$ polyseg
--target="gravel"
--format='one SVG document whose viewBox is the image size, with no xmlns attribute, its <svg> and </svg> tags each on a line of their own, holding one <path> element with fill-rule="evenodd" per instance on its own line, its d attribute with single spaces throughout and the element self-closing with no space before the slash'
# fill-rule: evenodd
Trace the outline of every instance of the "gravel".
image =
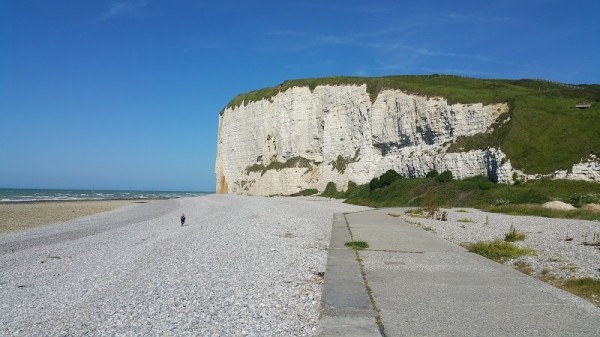
<svg viewBox="0 0 600 337">
<path fill-rule="evenodd" d="M 249 336 L 314 335 L 317 324 L 322 284 L 320 273 L 325 270 L 332 217 L 332 213 L 358 211 L 366 208 L 318 198 L 272 198 L 211 195 L 200 197 L 161 201 L 150 204 L 136 204 L 58 224 L 0 236 L 0 335 L 23 336 L 100 335 L 158 335 Z M 186 214 L 186 224 L 182 227 L 179 221 L 181 213 Z"/>
<path fill-rule="evenodd" d="M 419 226 L 428 229 L 447 240 L 458 244 L 499 239 L 503 240 L 506 233 L 514 226 L 518 232 L 524 232 L 526 236 L 524 241 L 513 242 L 517 246 L 530 248 L 536 251 L 538 255 L 530 255 L 505 262 L 513 266 L 519 261 L 524 261 L 531 267 L 534 275 L 539 275 L 543 271 L 560 279 L 585 277 L 600 278 L 600 246 L 585 245 L 584 243 L 600 243 L 600 221 L 593 221 L 549 218 L 530 216 L 514 216 L 480 211 L 466 208 L 467 209 L 443 209 L 439 211 L 448 211 L 448 221 L 444 221 L 414 217 L 402 212 L 402 218 Z"/>
</svg>

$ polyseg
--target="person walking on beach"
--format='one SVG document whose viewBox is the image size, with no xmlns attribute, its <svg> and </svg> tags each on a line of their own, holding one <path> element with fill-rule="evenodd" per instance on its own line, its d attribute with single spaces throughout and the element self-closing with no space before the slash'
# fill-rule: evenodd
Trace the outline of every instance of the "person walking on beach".
<svg viewBox="0 0 600 337">
<path fill-rule="evenodd" d="M 181 226 L 184 226 L 185 220 L 186 219 L 184 214 L 182 214 L 181 217 Z"/>
</svg>

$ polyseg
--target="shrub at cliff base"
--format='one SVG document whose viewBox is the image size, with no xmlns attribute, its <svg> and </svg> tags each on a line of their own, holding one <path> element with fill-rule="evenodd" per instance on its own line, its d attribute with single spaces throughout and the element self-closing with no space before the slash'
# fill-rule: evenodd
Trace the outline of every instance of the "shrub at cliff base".
<svg viewBox="0 0 600 337">
<path fill-rule="evenodd" d="M 336 184 L 332 182 L 329 182 L 326 186 L 326 187 L 321 196 L 331 198 L 344 198 L 346 197 L 346 193 L 338 191 L 337 188 Z"/>
<path fill-rule="evenodd" d="M 438 176 L 436 178 L 438 182 L 448 182 L 453 180 L 453 177 L 452 172 L 448 171 L 444 171 Z"/>
<path fill-rule="evenodd" d="M 576 195 L 572 196 L 569 203 L 576 207 L 581 207 L 587 204 L 600 204 L 600 193 L 586 193 L 584 194 Z"/>
<path fill-rule="evenodd" d="M 379 178 L 380 177 L 375 177 L 370 181 L 369 186 L 370 191 L 376 190 L 377 189 L 383 186 L 381 184 Z"/>
<path fill-rule="evenodd" d="M 355 182 L 349 180 L 348 185 L 345 195 L 346 193 L 346 196 L 352 193 L 356 190 L 358 186 Z"/>
<path fill-rule="evenodd" d="M 539 204 L 556 199 L 568 201 L 582 195 L 593 195 L 600 194 L 600 184 L 591 182 L 558 180 L 549 180 L 545 179 L 526 182 L 519 185 L 513 185 L 497 184 L 484 177 L 475 177 L 470 179 L 441 182 L 436 178 L 398 179 L 385 188 L 379 188 L 372 190 L 370 184 L 361 185 L 345 195 L 347 203 L 376 207 L 419 207 L 431 204 L 435 204 L 441 207 L 469 207 L 482 208 L 489 211 L 516 214 L 585 219 L 600 219 L 600 214 L 582 209 L 565 212 L 546 210 L 540 207 L 533 206 L 529 204 Z"/>
<path fill-rule="evenodd" d="M 289 195 L 292 196 L 309 196 L 313 195 L 318 194 L 319 191 L 316 189 L 307 189 L 300 191 L 296 193 Z"/>
<path fill-rule="evenodd" d="M 331 182 L 327 184 L 325 189 L 321 195 L 321 196 L 330 198 L 343 199 L 347 198 L 347 197 L 355 192 L 359 186 L 355 183 L 353 181 L 349 181 L 347 187 L 346 191 L 338 191 L 335 183 Z"/>
<path fill-rule="evenodd" d="M 385 187 L 390 185 L 395 181 L 402 178 L 402 176 L 395 171 L 393 170 L 389 170 L 384 173 L 384 174 L 377 178 L 373 178 L 369 184 L 369 187 L 371 191 L 375 190 L 376 189 Z"/>
<path fill-rule="evenodd" d="M 440 175 L 439 174 L 437 170 L 431 170 L 431 171 L 427 173 L 426 178 L 436 178 Z"/>
</svg>

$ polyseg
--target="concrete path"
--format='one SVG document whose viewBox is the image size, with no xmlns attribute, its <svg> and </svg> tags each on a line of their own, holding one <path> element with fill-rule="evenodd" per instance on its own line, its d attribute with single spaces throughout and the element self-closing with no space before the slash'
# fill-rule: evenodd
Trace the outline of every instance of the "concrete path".
<svg viewBox="0 0 600 337">
<path fill-rule="evenodd" d="M 477 255 L 388 214 L 401 213 L 402 209 L 381 209 L 356 213 L 334 215 L 322 301 L 322 309 L 319 333 L 323 336 L 600 336 L 600 309 L 586 301 L 505 266 Z M 368 241 L 369 249 L 356 252 L 343 245 L 350 240 Z"/>
</svg>

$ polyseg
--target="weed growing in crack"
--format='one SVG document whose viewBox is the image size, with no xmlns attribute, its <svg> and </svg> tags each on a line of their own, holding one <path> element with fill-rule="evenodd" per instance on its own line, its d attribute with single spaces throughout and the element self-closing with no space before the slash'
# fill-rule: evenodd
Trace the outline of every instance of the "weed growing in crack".
<svg viewBox="0 0 600 337">
<path fill-rule="evenodd" d="M 369 246 L 367 242 L 363 241 L 349 241 L 345 243 L 345 246 L 351 248 L 355 250 L 361 250 L 369 248 Z"/>
</svg>

